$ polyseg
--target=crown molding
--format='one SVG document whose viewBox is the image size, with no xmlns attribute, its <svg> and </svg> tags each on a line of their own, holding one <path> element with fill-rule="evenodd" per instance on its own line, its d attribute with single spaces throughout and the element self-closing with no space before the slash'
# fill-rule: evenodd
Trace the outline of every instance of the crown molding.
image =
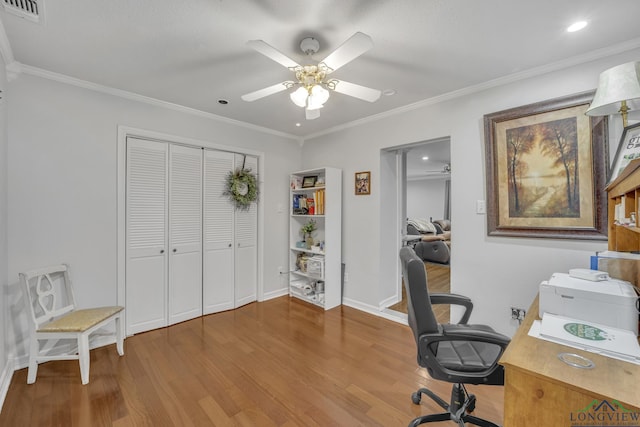
<svg viewBox="0 0 640 427">
<path fill-rule="evenodd" d="M 241 121 L 228 118 L 211 113 L 169 102 L 160 100 L 131 92 L 102 85 L 46 70 L 14 61 L 10 64 L 13 71 L 39 77 L 50 80 L 118 97 L 180 112 L 241 127 L 252 130 L 276 136 L 294 140 L 301 144 L 303 139 L 297 136 Z"/>
<path fill-rule="evenodd" d="M 632 50 L 640 48 L 640 37 L 612 46 L 600 49 L 541 66 L 508 75 L 430 98 L 347 123 L 315 133 L 304 136 L 305 141 L 342 130 L 373 122 L 400 114 L 483 91 L 492 88 L 527 79 L 579 65 Z"/>
</svg>

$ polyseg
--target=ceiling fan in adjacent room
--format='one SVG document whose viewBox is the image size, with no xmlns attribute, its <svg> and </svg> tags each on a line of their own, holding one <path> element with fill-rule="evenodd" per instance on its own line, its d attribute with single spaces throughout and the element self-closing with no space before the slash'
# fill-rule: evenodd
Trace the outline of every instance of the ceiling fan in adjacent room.
<svg viewBox="0 0 640 427">
<path fill-rule="evenodd" d="M 425 171 L 425 174 L 430 176 L 437 175 L 450 175 L 451 171 L 451 166 L 450 164 L 446 164 L 441 168 L 443 169 L 433 170 L 429 170 Z"/>
<path fill-rule="evenodd" d="M 241 97 L 244 101 L 251 102 L 291 88 L 290 97 L 293 103 L 305 109 L 306 120 L 311 120 L 320 117 L 320 110 L 329 98 L 331 91 L 340 93 L 370 102 L 374 102 L 380 98 L 381 91 L 341 80 L 329 78 L 330 74 L 359 56 L 373 47 L 373 43 L 371 37 L 361 32 L 357 32 L 318 64 L 300 65 L 270 45 L 261 40 L 252 40 L 247 43 L 250 47 L 291 70 L 295 75 L 295 80 L 289 80 L 246 94 Z M 310 59 L 319 49 L 319 43 L 314 37 L 307 37 L 301 41 L 300 48 Z"/>
</svg>

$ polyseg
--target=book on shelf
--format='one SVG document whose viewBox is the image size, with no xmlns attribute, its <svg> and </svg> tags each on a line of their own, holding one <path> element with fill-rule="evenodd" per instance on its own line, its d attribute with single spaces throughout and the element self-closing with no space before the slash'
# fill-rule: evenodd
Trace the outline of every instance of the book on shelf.
<svg viewBox="0 0 640 427">
<path fill-rule="evenodd" d="M 290 182 L 290 186 L 292 190 L 296 190 L 301 188 L 302 186 L 302 177 L 296 176 L 292 176 Z"/>
<path fill-rule="evenodd" d="M 324 215 L 325 211 L 324 210 L 324 202 L 325 190 L 323 189 L 319 189 L 314 192 L 315 206 L 315 214 L 320 215 Z"/>
<path fill-rule="evenodd" d="M 302 194 L 294 194 L 292 198 L 292 208 L 294 214 L 323 215 L 325 214 L 325 207 L 324 202 L 325 194 L 325 190 L 321 189 L 314 192 L 312 197 Z"/>
</svg>

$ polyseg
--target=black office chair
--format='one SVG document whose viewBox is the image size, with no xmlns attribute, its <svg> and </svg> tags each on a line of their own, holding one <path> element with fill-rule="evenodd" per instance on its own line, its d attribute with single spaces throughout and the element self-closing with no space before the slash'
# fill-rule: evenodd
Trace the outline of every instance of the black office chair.
<svg viewBox="0 0 640 427">
<path fill-rule="evenodd" d="M 417 347 L 417 360 L 419 365 L 426 368 L 432 378 L 454 383 L 449 404 L 426 388 L 421 388 L 411 395 L 413 403 L 420 404 L 422 394 L 426 394 L 440 406 L 445 409 L 444 413 L 425 415 L 414 419 L 408 426 L 413 427 L 424 423 L 451 420 L 462 426 L 467 422 L 475 425 L 489 427 L 498 427 L 497 424 L 469 415 L 475 408 L 475 396 L 468 393 L 464 384 L 504 385 L 504 370 L 497 362 L 510 341 L 508 337 L 498 333 L 486 325 L 467 325 L 473 306 L 469 298 L 455 294 L 429 294 L 424 263 L 411 247 L 403 247 L 400 252 L 407 300 L 409 325 L 414 335 Z M 465 312 L 458 324 L 439 324 L 433 312 L 432 304 L 449 304 L 465 306 Z"/>
</svg>

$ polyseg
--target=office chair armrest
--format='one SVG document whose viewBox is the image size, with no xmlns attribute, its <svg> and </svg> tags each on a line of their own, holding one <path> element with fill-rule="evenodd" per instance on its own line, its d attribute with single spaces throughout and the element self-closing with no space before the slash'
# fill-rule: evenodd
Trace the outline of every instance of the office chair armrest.
<svg viewBox="0 0 640 427">
<path fill-rule="evenodd" d="M 465 307 L 465 310 L 458 324 L 467 324 L 471 314 L 473 308 L 473 304 L 470 298 L 462 295 L 457 294 L 445 293 L 434 293 L 430 294 L 430 298 L 431 304 L 442 304 L 457 305 Z"/>
<path fill-rule="evenodd" d="M 510 342 L 510 338 L 493 330 L 493 329 L 481 325 L 445 324 L 447 325 L 442 325 L 443 335 L 442 339 L 435 337 L 435 340 L 440 341 L 464 340 L 473 341 L 478 341 L 490 343 L 498 345 L 504 350 Z"/>
</svg>

